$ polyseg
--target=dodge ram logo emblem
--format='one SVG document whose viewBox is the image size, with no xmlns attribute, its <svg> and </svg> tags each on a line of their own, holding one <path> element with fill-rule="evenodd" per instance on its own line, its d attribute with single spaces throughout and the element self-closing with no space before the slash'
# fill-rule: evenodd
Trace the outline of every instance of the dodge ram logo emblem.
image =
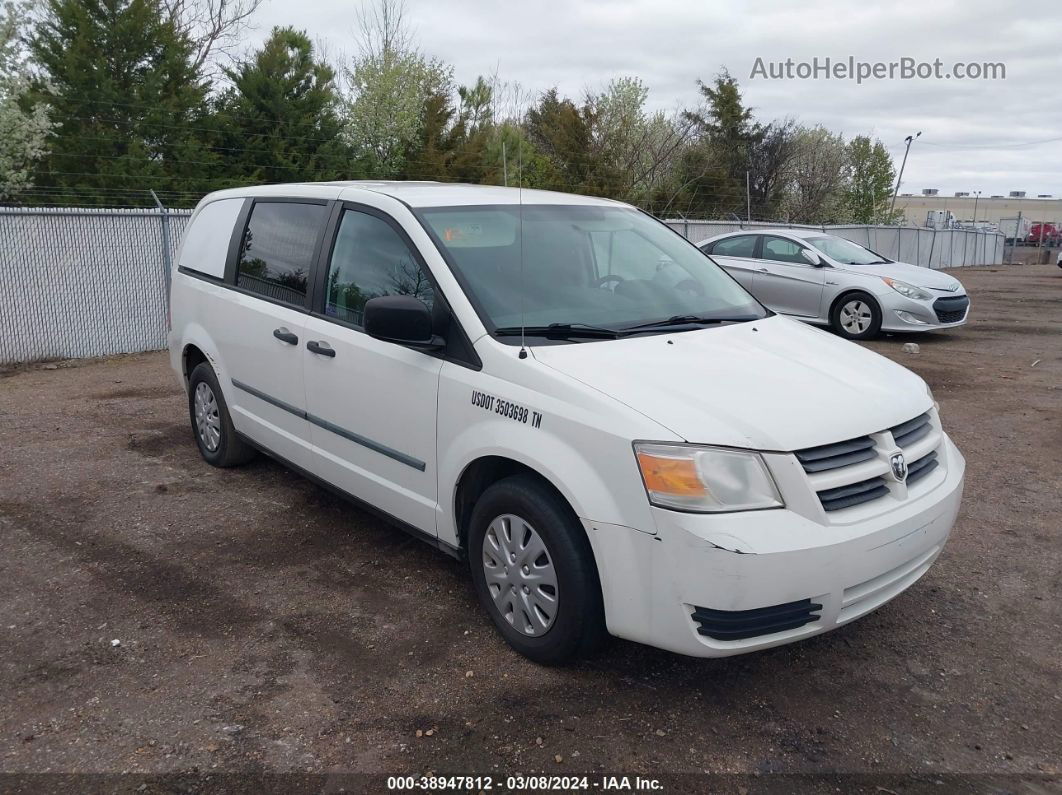
<svg viewBox="0 0 1062 795">
<path fill-rule="evenodd" d="M 897 481 L 904 482 L 908 474 L 908 470 L 905 458 L 902 452 L 894 453 L 890 458 L 890 462 L 891 470 Z"/>
</svg>

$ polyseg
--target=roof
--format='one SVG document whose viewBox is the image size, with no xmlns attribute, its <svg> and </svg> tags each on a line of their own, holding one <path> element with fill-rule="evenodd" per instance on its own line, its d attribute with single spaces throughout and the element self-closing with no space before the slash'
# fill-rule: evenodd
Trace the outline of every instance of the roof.
<svg viewBox="0 0 1062 795">
<path fill-rule="evenodd" d="M 745 234 L 764 234 L 786 236 L 804 239 L 831 235 L 830 231 L 819 228 L 789 228 L 785 227 L 779 228 L 757 228 L 740 229 L 711 236 L 700 242 Z"/>
<path fill-rule="evenodd" d="M 511 204 L 627 206 L 609 199 L 542 190 L 486 185 L 415 181 L 374 181 L 364 180 L 264 185 L 220 191 L 211 195 L 211 199 L 245 197 L 291 197 L 356 200 L 359 194 L 370 192 L 387 195 L 414 207 Z"/>
</svg>

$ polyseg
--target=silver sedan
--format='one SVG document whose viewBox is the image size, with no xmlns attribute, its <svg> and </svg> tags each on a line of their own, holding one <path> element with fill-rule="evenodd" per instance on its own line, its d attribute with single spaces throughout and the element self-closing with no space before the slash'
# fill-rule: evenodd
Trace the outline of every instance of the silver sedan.
<svg viewBox="0 0 1062 795">
<path fill-rule="evenodd" d="M 868 339 L 880 331 L 895 332 L 923 331 L 961 326 L 967 322 L 970 302 L 961 282 L 946 273 L 893 261 L 851 241 L 815 230 L 768 229 L 752 231 L 747 230 L 715 236 L 696 245 L 746 287 L 762 304 L 779 313 L 814 324 L 831 326 L 838 334 L 849 339 Z"/>
</svg>

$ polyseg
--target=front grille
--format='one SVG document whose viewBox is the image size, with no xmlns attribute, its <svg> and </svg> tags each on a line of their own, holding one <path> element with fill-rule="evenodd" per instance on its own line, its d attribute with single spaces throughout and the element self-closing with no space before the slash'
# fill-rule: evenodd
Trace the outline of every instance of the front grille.
<svg viewBox="0 0 1062 795">
<path fill-rule="evenodd" d="M 942 323 L 953 323 L 961 321 L 965 316 L 970 302 L 967 296 L 940 297 L 933 303 L 933 308 L 939 322 Z"/>
<path fill-rule="evenodd" d="M 819 500 L 822 504 L 823 509 L 829 511 L 838 511 L 842 508 L 847 508 L 882 497 L 889 493 L 889 489 L 885 484 L 885 478 L 878 477 L 860 481 L 847 486 L 839 486 L 834 489 L 828 489 L 819 492 Z"/>
<path fill-rule="evenodd" d="M 929 434 L 932 429 L 929 414 L 927 413 L 890 429 L 897 446 L 903 448 L 915 442 Z"/>
<path fill-rule="evenodd" d="M 768 607 L 737 611 L 728 611 L 699 607 L 695 607 L 692 618 L 699 625 L 697 633 L 717 640 L 732 641 L 772 634 L 800 627 L 819 619 L 822 606 L 809 598 Z"/>
<path fill-rule="evenodd" d="M 889 457 L 899 448 L 908 460 L 907 484 L 912 484 L 926 477 L 944 462 L 937 456 L 942 434 L 933 412 L 927 412 L 909 420 L 876 433 L 826 445 L 803 449 L 794 453 L 822 507 L 828 514 L 879 500 L 895 492 L 897 497 L 902 499 L 904 493 L 891 472 Z"/>
<path fill-rule="evenodd" d="M 875 458 L 874 441 L 868 436 L 837 443 L 802 450 L 794 453 L 806 472 L 813 473 L 831 470 L 847 466 Z"/>
<path fill-rule="evenodd" d="M 939 466 L 936 450 L 908 465 L 907 481 L 908 485 L 921 479 L 929 474 Z"/>
</svg>

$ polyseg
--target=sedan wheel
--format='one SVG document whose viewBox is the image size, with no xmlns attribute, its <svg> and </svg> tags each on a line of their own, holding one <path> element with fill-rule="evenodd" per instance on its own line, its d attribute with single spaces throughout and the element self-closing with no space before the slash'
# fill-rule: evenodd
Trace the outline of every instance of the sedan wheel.
<svg viewBox="0 0 1062 795">
<path fill-rule="evenodd" d="M 882 322 L 882 314 L 878 304 L 871 295 L 863 292 L 847 294 L 832 308 L 830 318 L 834 330 L 844 338 L 852 340 L 864 340 L 875 336 L 880 329 Z"/>
<path fill-rule="evenodd" d="M 840 313 L 840 321 L 843 328 L 851 335 L 861 335 L 869 329 L 872 323 L 873 315 L 869 306 L 861 300 L 856 299 L 848 302 L 842 306 Z"/>
</svg>

